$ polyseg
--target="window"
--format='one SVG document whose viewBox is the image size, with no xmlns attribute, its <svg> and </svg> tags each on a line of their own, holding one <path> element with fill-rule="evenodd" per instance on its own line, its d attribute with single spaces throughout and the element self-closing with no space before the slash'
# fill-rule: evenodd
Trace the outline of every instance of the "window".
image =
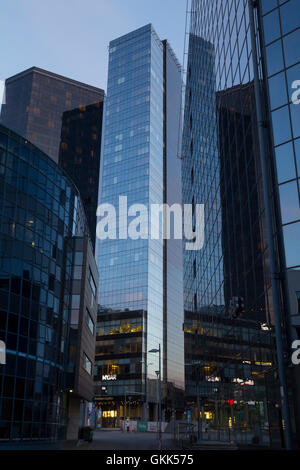
<svg viewBox="0 0 300 470">
<path fill-rule="evenodd" d="M 289 67 L 289 66 L 293 65 L 299 61 L 298 48 L 300 37 L 300 29 L 299 29 L 285 37 L 283 40 L 285 53 L 286 66 Z"/>
<path fill-rule="evenodd" d="M 83 366 L 85 370 L 90 374 L 88 375 L 92 375 L 92 363 L 86 354 L 84 352 L 83 362 Z"/>
<path fill-rule="evenodd" d="M 292 180 L 291 182 L 283 184 L 279 186 L 280 201 L 281 205 L 282 219 L 283 223 L 287 223 L 295 221 L 300 219 L 300 212 L 298 191 L 297 182 Z"/>
<path fill-rule="evenodd" d="M 274 135 L 274 142 L 276 146 L 286 141 L 291 140 L 291 129 L 289 115 L 288 107 L 286 106 L 278 110 L 272 112 L 273 131 Z"/>
<path fill-rule="evenodd" d="M 89 268 L 89 283 L 94 297 L 96 297 L 96 285 L 91 271 Z"/>
<path fill-rule="evenodd" d="M 280 36 L 280 32 L 279 19 L 278 10 L 274 10 L 274 11 L 265 16 L 263 20 L 264 24 L 264 31 L 265 39 L 266 43 L 269 43 L 275 40 Z"/>
<path fill-rule="evenodd" d="M 92 334 L 93 336 L 94 334 L 94 323 L 90 314 L 87 308 L 86 310 L 86 321 L 90 331 Z"/>
<path fill-rule="evenodd" d="M 55 279 L 54 275 L 49 275 L 49 285 L 48 283 L 49 290 L 54 291 L 54 283 Z"/>
<path fill-rule="evenodd" d="M 300 20 L 299 15 L 295 14 L 297 10 L 299 2 L 298 0 L 290 0 L 289 2 L 284 5 L 280 8 L 281 14 L 282 34 L 286 34 L 300 26 Z"/>
<path fill-rule="evenodd" d="M 285 248 L 286 259 L 287 267 L 291 267 L 300 266 L 300 253 L 299 249 L 300 229 L 300 222 L 296 223 L 293 223 L 283 227 L 284 242 Z"/>
<path fill-rule="evenodd" d="M 287 97 L 286 84 L 284 74 L 283 72 L 276 75 L 269 79 L 269 85 L 270 97 L 271 109 L 274 109 L 284 105 L 287 104 Z"/>
<path fill-rule="evenodd" d="M 72 295 L 72 305 L 71 303 L 72 309 L 79 309 L 80 305 L 80 295 L 78 294 L 74 294 L 76 295 Z"/>
<path fill-rule="evenodd" d="M 283 69 L 283 61 L 282 50 L 281 41 L 279 40 L 277 41 L 266 48 L 268 76 L 269 74 L 269 76 Z"/>
<path fill-rule="evenodd" d="M 265 0 L 262 4 L 261 9 L 262 7 L 262 13 L 264 14 L 266 13 L 277 6 L 277 1 L 275 0 Z"/>
<path fill-rule="evenodd" d="M 275 149 L 278 181 L 280 183 L 296 178 L 296 174 L 295 167 L 293 147 L 291 142 L 280 146 Z"/>
</svg>

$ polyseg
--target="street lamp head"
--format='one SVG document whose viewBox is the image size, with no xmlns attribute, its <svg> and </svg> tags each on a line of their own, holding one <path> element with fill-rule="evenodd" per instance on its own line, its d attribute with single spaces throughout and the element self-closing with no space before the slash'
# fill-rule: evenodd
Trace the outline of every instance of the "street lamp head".
<svg viewBox="0 0 300 470">
<path fill-rule="evenodd" d="M 147 352 L 151 353 L 155 353 L 159 352 L 159 349 L 154 349 L 156 348 L 150 350 Z"/>
</svg>

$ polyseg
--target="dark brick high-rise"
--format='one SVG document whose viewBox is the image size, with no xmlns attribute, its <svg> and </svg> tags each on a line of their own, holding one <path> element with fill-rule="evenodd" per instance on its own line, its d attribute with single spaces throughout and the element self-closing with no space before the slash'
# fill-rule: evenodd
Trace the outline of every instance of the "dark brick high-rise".
<svg viewBox="0 0 300 470">
<path fill-rule="evenodd" d="M 100 163 L 101 135 L 103 108 L 103 102 L 98 102 L 87 106 L 82 106 L 73 110 L 65 112 L 62 119 L 61 142 L 59 156 L 59 164 L 71 178 L 76 185 L 81 195 L 90 231 L 91 240 L 95 248 L 96 218 L 96 212 L 98 200 L 99 171 Z"/>
<path fill-rule="evenodd" d="M 103 100 L 104 92 L 103 90 L 36 67 L 32 67 L 7 79 L 5 83 L 6 91 L 6 104 L 2 106 L 0 121 L 2 124 L 16 132 L 34 144 L 47 154 L 57 163 L 58 159 L 61 129 L 62 112 L 84 105 L 88 105 Z"/>
</svg>

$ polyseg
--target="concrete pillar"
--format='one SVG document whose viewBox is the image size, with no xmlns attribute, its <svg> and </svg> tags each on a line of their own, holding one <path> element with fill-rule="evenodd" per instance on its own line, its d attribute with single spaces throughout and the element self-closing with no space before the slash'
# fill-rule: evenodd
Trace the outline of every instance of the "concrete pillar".
<svg viewBox="0 0 300 470">
<path fill-rule="evenodd" d="M 156 402 L 154 405 L 154 410 L 153 408 L 154 414 L 154 421 L 157 421 L 158 419 L 158 405 Z"/>
<path fill-rule="evenodd" d="M 69 396 L 68 416 L 67 435 L 67 440 L 77 440 L 78 438 L 78 432 L 80 425 L 81 416 L 81 412 L 80 399 L 72 396 Z"/>
<path fill-rule="evenodd" d="M 142 421 L 148 421 L 149 419 L 149 404 L 147 408 L 147 403 L 143 403 L 142 406 Z"/>
</svg>

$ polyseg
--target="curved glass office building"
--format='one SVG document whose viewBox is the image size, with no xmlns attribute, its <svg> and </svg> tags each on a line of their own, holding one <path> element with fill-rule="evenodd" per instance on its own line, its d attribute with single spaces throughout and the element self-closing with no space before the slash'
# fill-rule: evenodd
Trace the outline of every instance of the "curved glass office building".
<svg viewBox="0 0 300 470">
<path fill-rule="evenodd" d="M 69 354 L 70 312 L 73 299 L 70 280 L 72 276 L 74 236 L 79 237 L 85 234 L 85 219 L 77 189 L 50 158 L 26 140 L 0 125 L 0 338 L 6 344 L 6 364 L 0 364 L 0 439 L 60 439 L 65 435 L 68 394 L 66 390 L 66 376 Z"/>
</svg>

